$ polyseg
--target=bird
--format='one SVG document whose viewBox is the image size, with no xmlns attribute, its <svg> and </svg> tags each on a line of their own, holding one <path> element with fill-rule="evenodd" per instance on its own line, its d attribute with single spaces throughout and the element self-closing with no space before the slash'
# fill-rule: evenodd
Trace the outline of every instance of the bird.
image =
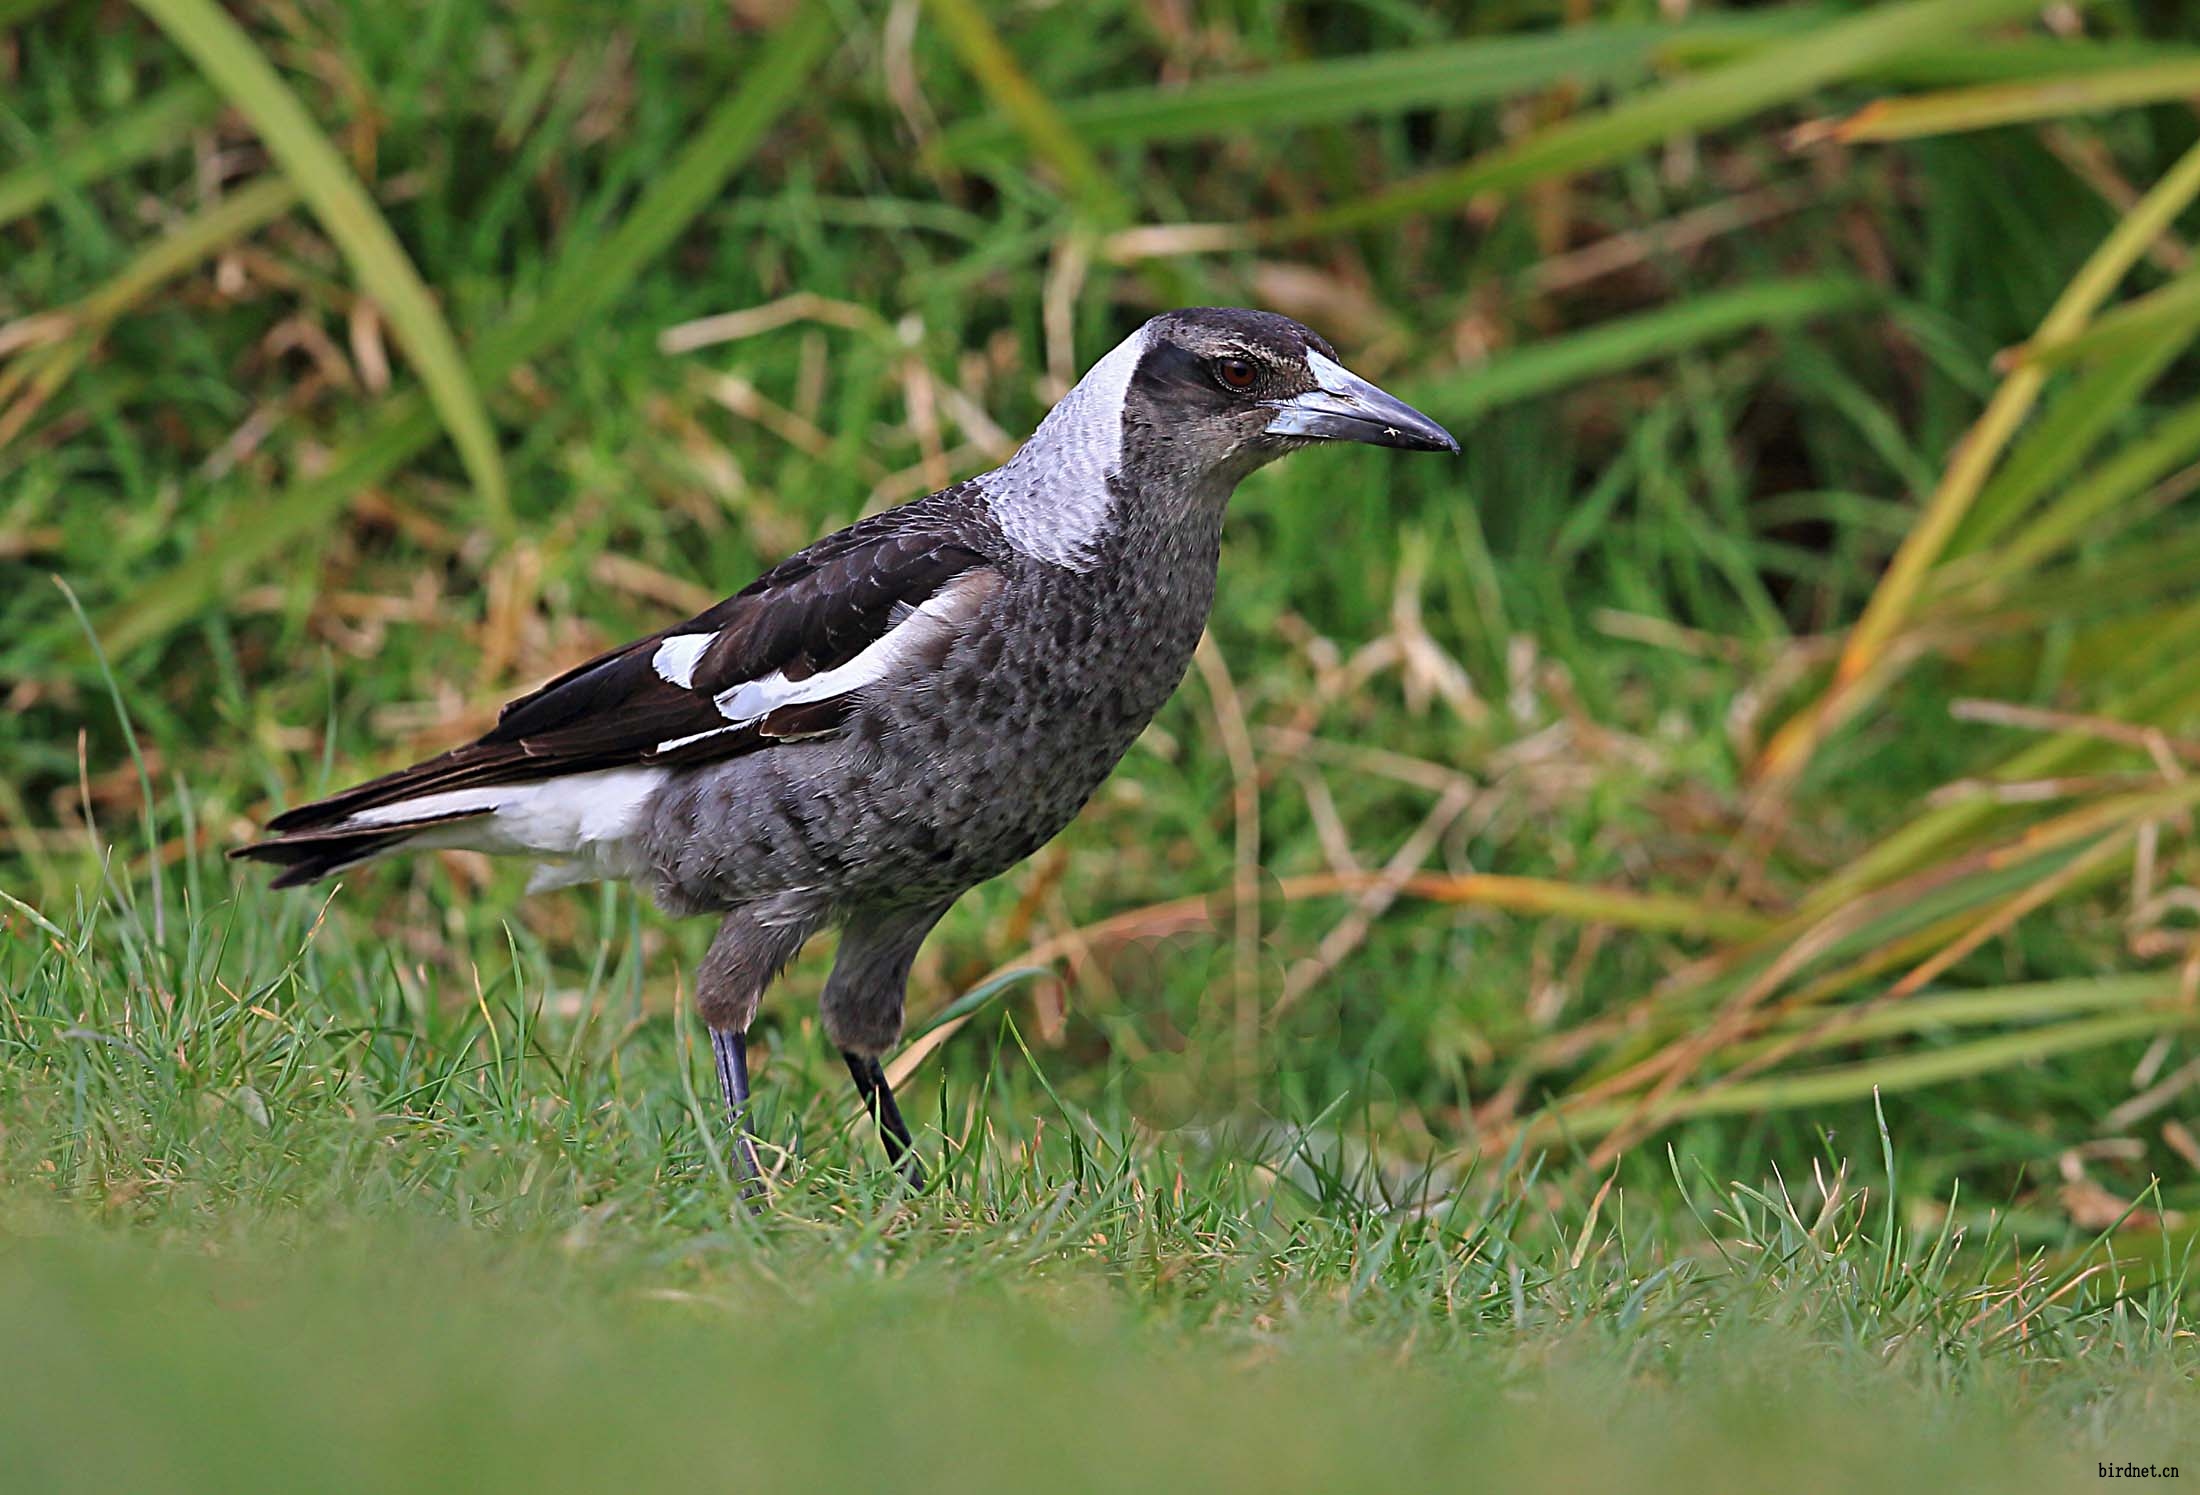
<svg viewBox="0 0 2200 1495">
<path fill-rule="evenodd" d="M 821 995 L 822 1029 L 839 1050 L 892 1166 L 918 1191 L 926 1174 L 881 1062 L 901 1035 L 909 977 L 921 943 L 962 893 L 1024 860 L 1069 824 L 1181 682 L 1215 601 L 1225 509 L 1240 480 L 1281 455 L 1329 441 L 1458 455 L 1461 444 L 1438 422 L 1345 368 L 1331 343 L 1293 319 L 1257 309 L 1199 307 L 1153 315 L 1088 370 L 1003 465 L 827 534 L 711 608 L 579 664 L 508 704 L 479 739 L 272 818 L 263 838 L 229 854 L 276 865 L 275 888 L 308 884 L 397 852 L 458 848 L 533 860 L 529 892 L 603 879 L 638 884 L 667 914 L 720 920 L 694 981 L 730 1121 L 731 1156 L 751 1201 L 764 1186 L 750 1119 L 748 1033 L 766 990 L 814 933 L 837 926 L 838 950 Z"/>
</svg>

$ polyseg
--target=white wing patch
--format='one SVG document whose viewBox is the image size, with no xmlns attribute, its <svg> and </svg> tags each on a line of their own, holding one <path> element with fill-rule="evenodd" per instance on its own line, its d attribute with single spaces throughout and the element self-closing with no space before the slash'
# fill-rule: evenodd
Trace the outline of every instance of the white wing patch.
<svg viewBox="0 0 2200 1495">
<path fill-rule="evenodd" d="M 755 680 L 739 683 L 714 697 L 714 703 L 727 724 L 659 743 L 655 751 L 662 753 L 750 725 L 781 707 L 831 699 L 864 689 L 900 672 L 915 654 L 967 623 L 997 584 L 997 575 L 987 569 L 965 574 L 915 608 L 904 608 L 897 623 L 853 658 L 835 668 L 793 681 L 778 671 Z M 654 660 L 659 673 L 669 680 L 664 650 L 676 640 L 667 640 Z M 692 679 L 693 660 L 687 661 L 687 676 L 676 682 L 685 685 Z M 694 635 L 706 644 L 716 635 Z"/>
<path fill-rule="evenodd" d="M 356 812 L 343 824 L 362 829 L 463 814 L 472 817 L 423 826 L 405 838 L 404 849 L 467 849 L 499 855 L 531 856 L 542 863 L 528 886 L 531 892 L 601 879 L 633 877 L 640 872 L 639 843 L 653 799 L 678 768 L 631 766 L 576 773 L 535 781 L 432 792 Z M 777 708 L 853 693 L 904 672 L 922 652 L 968 624 L 999 583 L 997 572 L 981 569 L 966 573 L 915 608 L 903 608 L 890 630 L 843 665 L 803 679 L 790 680 L 781 672 L 736 685 L 713 698 L 727 724 L 658 744 L 659 752 L 750 725 Z M 661 678 L 689 689 L 699 661 L 717 634 L 676 635 L 661 642 L 651 662 Z"/>
<path fill-rule="evenodd" d="M 716 632 L 673 635 L 663 640 L 652 658 L 653 667 L 658 675 L 669 683 L 685 688 L 691 686 L 693 673 L 701 657 L 717 636 Z"/>
<path fill-rule="evenodd" d="M 1105 528 L 1112 503 L 1109 482 L 1121 468 L 1124 408 L 1129 385 L 1147 349 L 1149 322 L 1095 364 L 1042 421 L 1029 440 L 1004 466 L 975 479 L 1009 541 L 1028 555 L 1082 572 L 1094 565 L 1093 548 Z"/>
</svg>

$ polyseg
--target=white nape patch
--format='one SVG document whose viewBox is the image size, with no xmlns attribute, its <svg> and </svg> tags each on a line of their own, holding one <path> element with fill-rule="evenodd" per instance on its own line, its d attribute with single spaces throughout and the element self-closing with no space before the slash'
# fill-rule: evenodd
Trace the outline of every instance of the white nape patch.
<svg viewBox="0 0 2200 1495">
<path fill-rule="evenodd" d="M 736 685 L 714 697 L 716 707 L 729 724 L 658 743 L 655 751 L 662 753 L 747 726 L 778 708 L 846 695 L 883 680 L 901 668 L 914 652 L 937 640 L 943 632 L 965 625 L 996 583 L 995 573 L 982 570 L 964 575 L 907 613 L 900 622 L 849 661 L 835 668 L 798 680 L 789 680 L 780 672 Z"/>
<path fill-rule="evenodd" d="M 1307 351 L 1307 365 L 1318 386 L 1328 392 L 1340 395 L 1349 395 L 1366 386 L 1363 381 L 1332 359 L 1309 347 Z"/>
<path fill-rule="evenodd" d="M 1009 541 L 1021 551 L 1054 564 L 1083 572 L 1093 565 L 1092 549 L 1105 528 L 1112 502 L 1108 482 L 1121 468 L 1124 407 L 1129 384 L 1147 350 L 1150 321 L 1096 363 L 1042 421 L 1033 435 L 1005 465 L 976 479 Z"/>
<path fill-rule="evenodd" d="M 630 875 L 636 870 L 632 852 L 649 802 L 670 771 L 654 767 L 606 769 L 531 782 L 443 791 L 364 810 L 348 818 L 346 826 L 372 826 L 468 811 L 489 811 L 486 815 L 425 827 L 406 839 L 406 849 L 466 849 L 501 855 L 533 855 L 564 864 L 537 874 L 555 876 L 550 886 Z"/>
<path fill-rule="evenodd" d="M 715 631 L 707 633 L 695 633 L 674 635 L 662 640 L 651 661 L 656 673 L 667 682 L 683 688 L 691 687 L 693 673 L 702 656 L 719 635 Z"/>
</svg>

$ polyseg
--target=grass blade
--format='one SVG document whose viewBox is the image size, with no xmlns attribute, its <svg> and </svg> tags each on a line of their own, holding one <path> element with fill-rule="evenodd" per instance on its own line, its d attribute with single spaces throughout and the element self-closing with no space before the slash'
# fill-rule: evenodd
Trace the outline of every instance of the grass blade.
<svg viewBox="0 0 2200 1495">
<path fill-rule="evenodd" d="M 2075 383 L 2019 441 L 1974 503 L 1950 546 L 1951 556 L 1976 551 L 1995 540 L 2041 496 L 2078 466 L 2114 424 L 2127 417 L 2133 405 L 2178 355 L 2190 339 L 2163 338 L 2130 355 L 2108 360 Z"/>
<path fill-rule="evenodd" d="M 410 359 L 497 529 L 508 532 L 511 519 L 507 482 L 491 422 L 456 339 L 405 252 L 367 192 L 248 35 L 211 0 L 138 0 L 139 4 L 253 126 L 359 278 Z"/>
<path fill-rule="evenodd" d="M 609 307 L 648 263 L 666 250 L 681 231 L 715 199 L 737 168 L 752 155 L 774 123 L 792 105 L 838 34 L 832 15 L 809 6 L 775 29 L 743 77 L 743 87 L 710 115 L 606 239 L 576 247 L 562 261 L 539 306 L 526 317 L 503 325 L 485 339 L 481 358 L 489 377 L 501 379 L 511 368 L 560 343 Z"/>
<path fill-rule="evenodd" d="M 1049 164 L 1060 176 L 1088 216 L 1106 225 L 1125 221 L 1131 214 L 1130 202 L 1092 156 L 1086 144 L 1021 69 L 975 0 L 929 0 L 929 7 L 962 60 L 998 108 L 1030 144 L 1034 154 Z"/>
<path fill-rule="evenodd" d="M 196 80 L 170 87 L 57 152 L 0 175 L 0 228 L 42 207 L 63 187 L 79 188 L 182 145 L 185 132 L 214 113 L 218 103 L 215 93 Z"/>
<path fill-rule="evenodd" d="M 1862 282 L 1826 277 L 1757 283 L 1696 298 L 1650 312 L 1607 321 L 1586 330 L 1505 352 L 1448 380 L 1419 382 L 1410 390 L 1413 397 L 1440 408 L 1449 418 L 1462 419 L 1504 403 L 1539 396 L 1591 378 L 1685 351 L 1753 328 L 1786 326 L 1871 303 L 1878 293 Z"/>
<path fill-rule="evenodd" d="M 1898 58 L 1861 76 L 1913 87 L 1953 89 L 2022 81 L 2065 78 L 2158 63 L 2200 61 L 2200 49 L 2148 39 L 2092 39 L 2018 35 L 1975 46 L 1935 49 Z"/>
<path fill-rule="evenodd" d="M 1764 918 L 1747 910 L 1674 895 L 1638 892 L 1525 877 L 1485 874 L 1421 875 L 1408 881 L 1405 891 L 1436 902 L 1502 908 L 1521 913 L 1566 917 L 1582 922 L 1643 931 L 1726 938 L 1747 938 L 1763 932 Z"/>
<path fill-rule="evenodd" d="M 1316 125 L 1497 101 L 1563 83 L 1591 89 L 1667 68 L 1697 69 L 1734 62 L 1834 20 L 1835 13 L 1806 5 L 1756 13 L 1693 17 L 1678 22 L 1583 25 L 1524 35 L 1501 35 L 1427 47 L 1323 58 L 1180 84 L 1111 90 L 1055 105 L 1056 114 L 1086 146 L 1139 144 Z M 1858 76 L 1942 88 L 2120 73 L 2151 67 L 2200 66 L 2200 53 L 2153 44 L 2023 38 L 1989 46 L 1897 56 Z M 931 148 L 933 160 L 955 165 L 1015 145 L 1021 133 L 1013 120 L 987 117 L 952 125 Z"/>
<path fill-rule="evenodd" d="M 1504 35 L 1436 46 L 1338 57 L 1272 67 L 1256 74 L 1217 77 L 1182 86 L 1127 89 L 1093 95 L 1056 106 L 1055 115 L 1085 146 L 1131 144 L 1325 123 L 1434 107 L 1456 107 L 1511 97 L 1563 82 L 1590 87 L 1640 74 L 1687 48 L 1729 49 L 1750 42 L 1793 35 L 1798 28 L 1794 12 L 1740 17 L 1721 16 L 1675 24 L 1615 23 L 1524 35 Z M 1022 131 L 1012 118 L 969 121 L 948 130 L 933 149 L 943 163 L 963 160 L 1011 145 Z"/>
<path fill-rule="evenodd" d="M 2059 550 L 2084 538 L 2121 504 L 2138 495 L 2200 450 L 2200 402 L 2193 402 L 2168 416 L 2143 438 L 2126 445 L 2093 466 L 2083 478 L 1998 549 L 1977 555 L 1976 580 L 2006 585 L 2017 580 Z"/>
<path fill-rule="evenodd" d="M 131 260 L 121 271 L 72 307 L 51 314 L 58 329 L 56 342 L 28 350 L 0 372 L 0 448 L 4 448 L 81 365 L 108 326 L 170 279 L 185 273 L 213 254 L 284 214 L 298 199 L 290 182 L 272 175 L 234 191 L 213 206 L 182 221 Z"/>
<path fill-rule="evenodd" d="M 1831 140 L 1847 143 L 1889 142 L 1984 129 L 2177 99 L 2200 93 L 2200 60 L 2186 59 L 1876 101 L 1846 118 L 1809 123 L 1796 132 L 1797 143 Z"/>
<path fill-rule="evenodd" d="M 2189 273 L 2152 292 L 2136 298 L 2098 317 L 2086 328 L 2057 337 L 2039 337 L 2011 351 L 2010 357 L 2018 364 L 2054 368 L 2130 352 L 2166 342 L 2174 349 L 2200 325 L 2200 274 Z"/>
<path fill-rule="evenodd" d="M 1771 1076 L 1677 1095 L 1659 1107 L 1658 1120 L 1841 1104 L 1868 1098 L 1874 1087 L 1892 1093 L 1975 1078 L 2075 1051 L 2200 1027 L 2200 1008 L 2173 1001 L 2144 1009 L 2041 1026 L 1934 1050 L 1868 1060 L 1796 1074 Z M 1623 1119 L 1633 1108 L 1625 1103 L 1565 1115 L 1566 1126 L 1576 1130 L 1597 1130 Z"/>
<path fill-rule="evenodd" d="M 1908 4 L 1874 8 L 1703 75 L 1664 86 L 1603 110 L 1547 129 L 1456 168 L 1428 174 L 1343 205 L 1255 226 L 1261 240 L 1292 239 L 1366 227 L 1448 207 L 1485 193 L 1504 192 L 1606 163 L 1681 133 L 1723 124 L 1985 26 L 2036 10 L 2025 0 L 1915 0 Z"/>
<path fill-rule="evenodd" d="M 2170 1003 L 2178 997 L 2178 977 L 2166 973 L 2078 978 L 1980 990 L 1937 993 L 1845 1017 L 1837 1030 L 1807 1033 L 1805 1050 L 1873 1039 L 1913 1036 L 1933 1029 L 2042 1021 L 2095 1010 Z M 1798 1010 L 1784 1026 L 1791 1030 L 1810 1030 L 1823 1022 L 1822 1016 Z M 1729 1052 L 1738 1059 L 1750 1051 L 1739 1045 Z"/>
</svg>

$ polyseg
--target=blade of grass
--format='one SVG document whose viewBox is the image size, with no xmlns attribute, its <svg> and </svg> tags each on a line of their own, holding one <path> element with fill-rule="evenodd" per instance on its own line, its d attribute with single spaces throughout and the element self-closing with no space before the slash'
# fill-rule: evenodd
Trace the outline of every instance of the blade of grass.
<svg viewBox="0 0 2200 1495">
<path fill-rule="evenodd" d="M 1086 143 L 1025 74 L 975 0 L 928 0 L 928 7 L 962 60 L 1000 111 L 1029 144 L 1033 153 L 1055 170 L 1087 216 L 1105 227 L 1129 220 L 1132 203 L 1090 153 Z"/>
<path fill-rule="evenodd" d="M 165 89 L 56 152 L 0 175 L 0 228 L 38 209 L 64 187 L 80 188 L 160 154 L 180 148 L 189 129 L 216 112 L 218 97 L 200 81 L 192 80 Z"/>
<path fill-rule="evenodd" d="M 1914 0 L 1906 4 L 1877 7 L 1710 72 L 1635 96 L 1609 108 L 1551 127 L 1450 170 L 1430 173 L 1338 206 L 1254 225 L 1254 236 L 1261 241 L 1288 240 L 1364 228 L 1450 207 L 1482 194 L 1506 192 L 1609 162 L 1682 133 L 1728 123 L 1831 83 L 2036 9 L 2028 0 Z"/>
<path fill-rule="evenodd" d="M 1763 916 L 1741 909 L 1679 895 L 1648 893 L 1530 877 L 1489 874 L 1421 874 L 1407 879 L 1400 889 L 1406 895 L 1435 902 L 1498 908 L 1521 913 L 1557 916 L 1614 927 L 1724 939 L 1749 938 L 1763 931 L 1767 923 Z M 1286 900 L 1313 895 L 1316 891 L 1347 891 L 1367 879 L 1315 876 L 1285 880 L 1279 887 Z"/>
<path fill-rule="evenodd" d="M 1972 45 L 1928 47 L 1887 57 L 1853 75 L 1859 80 L 1921 88 L 1951 89 L 2109 71 L 2162 62 L 2200 60 L 2200 49 L 2145 37 L 2100 38 L 2028 33 L 1982 37 Z M 1701 34 L 1682 30 L 1666 48 L 1663 59 L 1678 67 L 1697 68 L 1739 60 L 1850 14 L 1844 9 L 1797 4 L 1773 12 L 1793 24 L 1784 28 L 1768 25 L 1762 33 L 1737 32 L 1731 35 L 1709 26 Z"/>
<path fill-rule="evenodd" d="M 1908 86 L 1948 89 L 2036 79 L 2056 79 L 2158 63 L 2200 61 L 2200 49 L 2151 39 L 2129 38 L 2097 39 L 2031 35 L 1999 39 L 1973 46 L 1934 49 L 1894 59 L 1860 76 Z"/>
<path fill-rule="evenodd" d="M 1578 1099 L 1601 1100 L 1650 1088 L 1648 1098 L 1634 1102 L 1643 1117 L 1656 1115 L 1656 1104 L 1729 1043 L 1764 1025 L 1768 1011 L 1775 1015 L 1801 1005 L 1797 998 L 1773 1010 L 1765 1006 L 1776 991 L 1816 964 L 1862 952 L 1868 970 L 1876 948 L 1901 943 L 1922 924 L 2005 895 L 2004 916 L 2020 916 L 2041 887 L 2054 888 L 2074 860 L 2063 849 L 2114 831 L 2127 835 L 2142 821 L 2184 812 L 2200 795 L 2200 783 L 2182 782 L 2160 789 L 2103 797 L 1990 845 L 1957 854 L 1898 883 L 1867 892 L 1862 884 L 1836 898 L 1821 884 L 1793 915 L 1762 935 L 1746 969 L 1697 987 L 1706 995 L 1720 994 L 1719 1008 L 1652 1053 L 1643 1052 L 1646 1031 L 1634 1028 L 1637 1040 L 1573 1088 Z M 1647 1014 L 1652 1004 L 1667 1011 L 1684 1010 L 1692 991 L 1659 989 L 1635 1005 Z M 1946 929 L 1958 945 L 1980 926 L 1965 920 Z M 2065 877 L 2065 883 L 2087 875 L 2080 866 Z"/>
<path fill-rule="evenodd" d="M 743 75 L 742 87 L 705 120 L 606 239 L 577 246 L 563 258 L 540 303 L 527 317 L 503 325 L 486 338 L 482 358 L 496 378 L 563 341 L 612 305 L 648 263 L 665 251 L 684 228 L 716 199 L 734 173 L 755 151 L 772 125 L 791 106 L 839 33 L 831 12 L 805 6 L 774 30 Z"/>
<path fill-rule="evenodd" d="M 368 194 L 294 94 L 242 28 L 211 0 L 137 0 L 138 4 L 248 120 L 342 253 L 408 356 L 498 532 L 509 533 L 512 523 L 506 478 L 493 427 L 457 341 L 409 258 Z"/>
<path fill-rule="evenodd" d="M 782 112 L 790 106 L 838 33 L 830 9 L 810 6 L 773 31 L 738 91 L 712 114 L 607 238 L 571 247 L 538 305 L 481 341 L 477 370 L 486 385 L 499 381 L 519 364 L 566 339 L 617 299 L 641 267 L 657 255 L 712 201 Z M 400 396 L 380 406 L 368 431 L 325 470 L 224 524 L 220 544 L 152 582 L 101 621 L 101 632 L 116 655 L 163 633 L 208 606 L 238 571 L 253 566 L 318 525 L 365 486 L 384 477 L 434 439 L 434 415 L 417 396 Z"/>
<path fill-rule="evenodd" d="M 1092 95 L 1055 106 L 1058 121 L 1088 147 L 1231 134 L 1269 127 L 1293 127 L 1509 98 L 1562 82 L 1588 87 L 1630 77 L 1656 67 L 1687 45 L 1717 50 L 1796 33 L 1799 18 L 1793 11 L 1777 11 L 1761 15 L 1704 17 L 1676 24 L 1614 23 L 1284 64 L 1257 73 L 1204 79 L 1184 85 L 1127 89 Z M 947 130 L 932 150 L 942 163 L 963 160 L 1012 144 L 1023 131 L 1014 117 L 968 121 Z"/>
<path fill-rule="evenodd" d="M 2098 316 L 2088 327 L 2052 337 L 2037 337 L 2004 355 L 2018 364 L 2054 369 L 2107 356 L 2142 350 L 2166 341 L 2175 347 L 2200 326 L 2200 273 L 2190 273 Z"/>
<path fill-rule="evenodd" d="M 2044 568 L 2025 579 L 2020 613 L 2034 625 L 2065 615 L 2076 621 L 2098 611 L 2123 612 L 2136 603 L 2189 596 L 2193 576 L 2200 575 L 2200 533 L 2158 543 L 2134 542 L 2111 555 L 2082 557 L 2065 552 L 2051 569 Z M 2188 469 L 2178 475 L 2200 481 L 2200 474 Z M 2119 520 L 2129 513 L 2128 507 L 2118 514 Z"/>
<path fill-rule="evenodd" d="M 940 1047 L 974 1016 L 1014 985 L 1046 974 L 1040 967 L 1018 966 L 992 975 L 927 1020 L 920 1031 L 909 1037 L 885 1068 L 889 1084 L 897 1088 L 905 1084 L 931 1053 Z"/>
<path fill-rule="evenodd" d="M 1575 1091 L 1616 1081 L 1700 1021 L 1708 1004 L 1731 992 L 1738 981 L 1762 971 L 1764 961 L 1739 962 L 1742 949 L 1730 947 L 1695 967 L 1703 976 L 1668 989 L 1658 988 L 1580 1028 L 1539 1041 L 1516 1065 L 1514 1075 L 1533 1075 L 1574 1062 L 1598 1042 L 1611 1041 L 1611 1047 L 1582 1076 Z M 1764 1008 L 1758 1027 L 1771 1027 L 1791 1012 L 1799 1014 L 1830 997 L 1925 955 L 1962 931 L 1968 916 L 1957 913 L 1900 936 L 1863 959 L 1813 979 L 1788 996 Z"/>
<path fill-rule="evenodd" d="M 147 847 L 153 907 L 153 952 L 156 957 L 165 953 L 167 925 L 167 903 L 155 816 L 155 798 L 148 765 L 120 685 L 114 676 L 89 619 L 74 591 L 58 576 L 54 582 L 62 592 L 77 624 L 86 634 L 88 647 L 92 649 L 135 770 L 140 796 L 140 820 Z"/>
<path fill-rule="evenodd" d="M 1586 330 L 1502 353 L 1483 364 L 1448 378 L 1416 382 L 1409 394 L 1457 420 L 1502 404 L 1548 393 L 1593 377 L 1682 352 L 1753 328 L 1785 326 L 1869 304 L 1878 294 L 1866 283 L 1827 277 L 1756 283 L 1688 300 L 1650 312 L 1608 321 Z"/>
<path fill-rule="evenodd" d="M 1788 1027 L 1805 1033 L 1804 1050 L 1872 1039 L 1913 1036 L 1932 1029 L 2038 1022 L 2093 1010 L 2173 1003 L 2179 996 L 2179 979 L 2173 971 L 2126 976 L 2077 978 L 1971 991 L 1925 994 L 1899 1004 L 1861 1012 L 1832 1032 L 1813 1032 L 1823 1019 L 1805 1010 L 1794 1013 Z M 1773 1040 L 1758 1040 L 1750 1047 L 1768 1047 Z M 1744 1057 L 1745 1047 L 1729 1050 L 1736 1057 Z"/>
<path fill-rule="evenodd" d="M 1966 582 L 2008 590 L 2055 552 L 2082 539 L 2113 509 L 2145 490 L 2200 451 L 2200 401 L 2192 402 L 2169 415 L 2144 437 L 2116 451 L 2002 545 L 1977 555 L 1973 564 L 1964 568 Z"/>
<path fill-rule="evenodd" d="M 278 218 L 300 199 L 295 184 L 272 174 L 232 190 L 217 203 L 177 225 L 66 314 L 80 330 L 111 323 L 168 280 L 185 273 L 227 245 Z"/>
<path fill-rule="evenodd" d="M 298 200 L 295 188 L 284 178 L 269 176 L 237 190 L 213 206 L 181 222 L 132 259 L 120 272 L 72 307 L 50 314 L 63 331 L 59 341 L 27 351 L 0 372 L 0 448 L 4 448 L 84 361 L 107 328 L 165 282 L 192 269 L 213 254 L 285 213 Z"/>
<path fill-rule="evenodd" d="M 2045 374 L 2041 369 L 2019 369 L 2005 379 L 1978 425 L 1968 434 L 1921 520 L 1904 543 L 1848 640 L 1837 670 L 1837 680 L 1854 679 L 1884 647 L 1914 599 L 1923 573 L 1938 557 L 1947 538 L 1977 492 L 1986 471 L 2037 399 Z M 2154 239 L 2200 194 L 2200 145 L 2188 151 L 2109 235 L 2074 277 L 2041 322 L 2039 338 L 2051 341 L 2081 330 Z"/>
<path fill-rule="evenodd" d="M 2076 1051 L 2200 1027 L 2200 1008 L 2172 1001 L 2146 1010 L 2073 1020 L 1918 1053 L 1876 1057 L 1856 1063 L 1741 1082 L 1723 1088 L 1678 1094 L 1662 1104 L 1654 1121 L 1657 1126 L 1690 1117 L 1835 1105 L 1867 1098 L 1875 1087 L 1891 1093 L 1977 1078 Z M 1561 1125 L 1570 1133 L 1599 1133 L 1627 1119 L 1634 1107 L 1622 1101 L 1570 1110 L 1561 1105 L 1530 1123 L 1542 1135 Z"/>
<path fill-rule="evenodd" d="M 1990 910 L 1884 990 L 1866 1001 L 1823 1014 L 1815 1026 L 1780 1039 L 1710 1083 L 1714 1088 L 1741 1082 L 1760 1069 L 1772 1067 L 1815 1039 L 1836 1037 L 1867 1016 L 1893 1010 L 1992 938 L 2002 934 L 2031 913 L 2123 867 L 2131 853 L 2135 829 L 2105 836 L 2061 867 L 2036 880 Z M 1733 1058 L 1734 1037 L 1719 1045 Z"/>
<path fill-rule="evenodd" d="M 1908 140 L 2172 100 L 2200 94 L 2200 61 L 2190 58 L 1876 101 L 1841 119 L 1811 122 L 1799 128 L 1791 138 L 1799 145 L 1827 139 L 1849 144 Z"/>
<path fill-rule="evenodd" d="M 1976 499 L 1949 547 L 1950 556 L 1964 556 L 1991 543 L 2045 492 L 2075 469 L 2116 422 L 2127 417 L 2142 392 L 2151 386 L 2191 339 L 2166 336 L 2131 354 L 2106 359 L 2099 368 L 2087 371 L 2023 436 Z"/>
</svg>

